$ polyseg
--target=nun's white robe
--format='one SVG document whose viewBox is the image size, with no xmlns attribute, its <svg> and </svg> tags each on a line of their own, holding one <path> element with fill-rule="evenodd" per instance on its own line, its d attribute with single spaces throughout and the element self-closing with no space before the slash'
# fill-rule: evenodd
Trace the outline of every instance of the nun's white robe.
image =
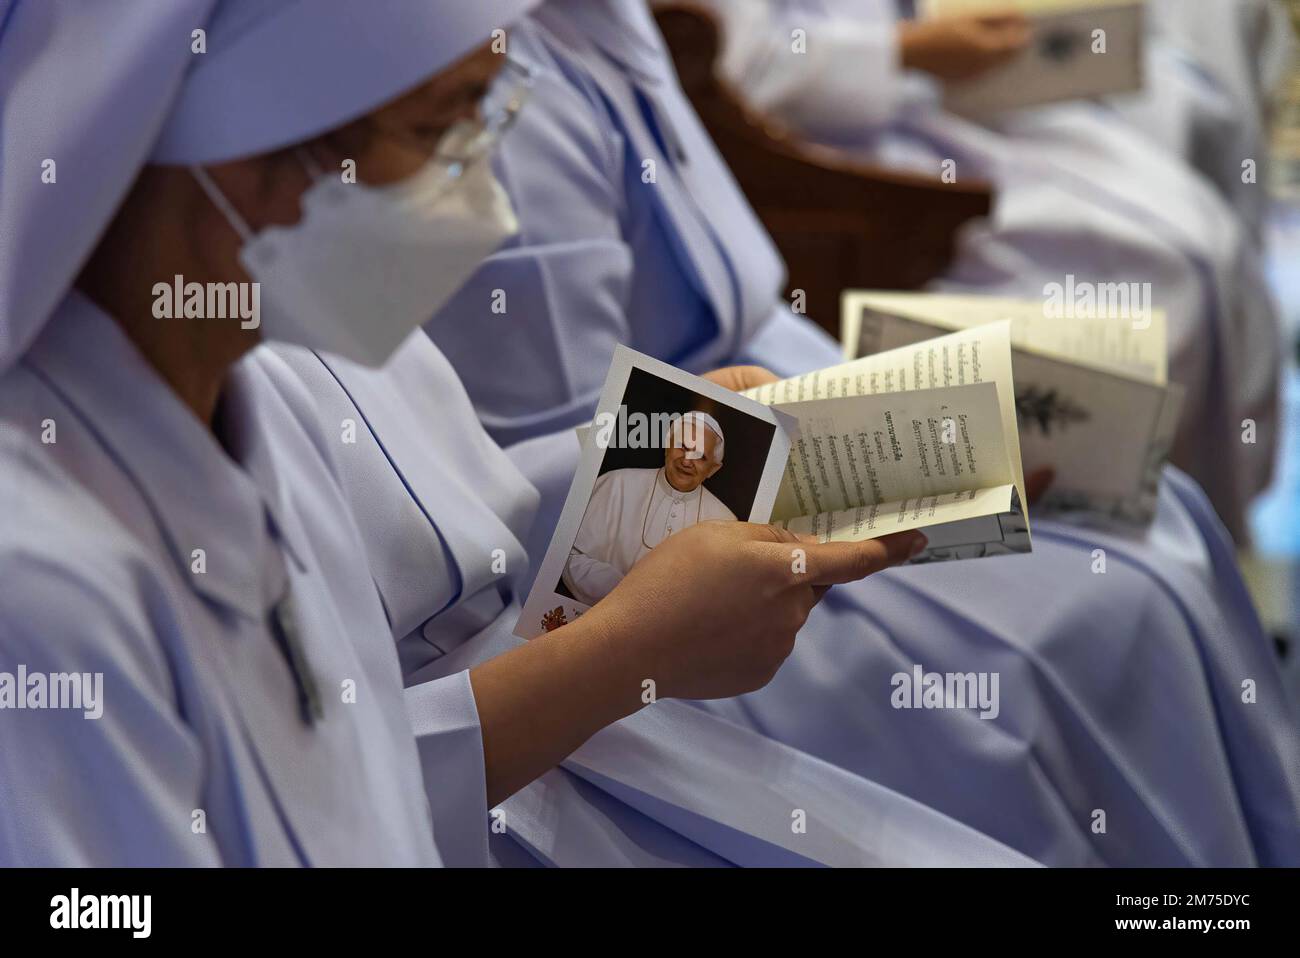
<svg viewBox="0 0 1300 958">
<path fill-rule="evenodd" d="M 1103 102 L 1133 129 L 1194 166 L 1217 186 L 1256 241 L 1262 236 L 1269 199 L 1269 155 L 1273 106 L 1293 60 L 1295 43 L 1288 12 L 1282 0 L 1147 0 L 1148 39 L 1144 90 L 1107 99 Z"/>
<path fill-rule="evenodd" d="M 369 577 L 354 575 L 361 542 L 307 409 L 311 400 L 284 375 L 277 385 L 262 367 L 245 363 L 231 374 L 220 416 L 228 453 L 146 362 L 111 318 L 76 293 L 61 306 L 23 357 L 0 380 L 0 671 L 103 673 L 103 716 L 86 721 L 79 710 L 0 710 L 0 865 L 54 866 L 305 865 L 432 865 L 442 862 L 435 833 L 453 838 L 466 817 L 483 814 L 482 754 L 473 695 L 466 675 L 453 675 L 424 691 L 438 708 L 411 706 L 426 731 L 465 729 L 443 753 L 445 782 L 435 795 L 443 824 L 432 829 L 414 739 L 383 609 Z M 295 682 L 272 625 L 286 598 L 322 707 L 319 721 L 305 723 Z"/>
</svg>

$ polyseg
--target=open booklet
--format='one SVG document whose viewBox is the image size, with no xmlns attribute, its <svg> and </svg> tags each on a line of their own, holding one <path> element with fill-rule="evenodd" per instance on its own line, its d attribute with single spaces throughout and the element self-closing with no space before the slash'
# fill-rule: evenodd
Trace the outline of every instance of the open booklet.
<svg viewBox="0 0 1300 958">
<path fill-rule="evenodd" d="M 514 632 L 527 639 L 575 620 L 607 596 L 637 563 L 675 534 L 703 521 L 736 519 L 776 524 L 827 540 L 862 540 L 914 529 L 923 529 L 930 543 L 913 563 L 1031 551 L 1015 411 L 1009 322 L 983 325 L 739 394 L 621 346 L 617 348 L 591 425 L 579 428 L 581 456 L 559 520 Z"/>
<path fill-rule="evenodd" d="M 1142 525 L 1153 517 L 1161 468 L 1172 445 L 1181 407 L 1182 388 L 1167 382 L 1166 317 L 1156 309 L 1127 317 L 1089 316 L 1064 319 L 1046 316 L 1042 302 L 975 296 L 911 293 L 846 292 L 842 299 L 841 329 L 846 358 L 935 341 L 934 337 L 991 323 L 1009 323 L 1020 447 L 1027 472 L 1051 467 L 1056 477 L 1036 509 L 1088 512 Z"/>
<path fill-rule="evenodd" d="M 1031 551 L 1014 399 L 1009 322 L 978 326 L 750 390 L 745 395 L 795 418 L 800 426 L 772 513 L 772 522 L 826 540 L 859 540 L 912 529 L 925 531 L 929 547 L 912 561 L 923 562 Z"/>
<path fill-rule="evenodd" d="M 1028 47 L 1004 65 L 975 77 L 950 84 L 945 88 L 945 105 L 955 112 L 975 116 L 1055 101 L 1097 96 L 1140 89 L 1143 81 L 1144 0 L 922 0 L 919 15 L 929 17 L 1000 13 L 1017 9 L 1031 18 L 1034 33 Z"/>
</svg>

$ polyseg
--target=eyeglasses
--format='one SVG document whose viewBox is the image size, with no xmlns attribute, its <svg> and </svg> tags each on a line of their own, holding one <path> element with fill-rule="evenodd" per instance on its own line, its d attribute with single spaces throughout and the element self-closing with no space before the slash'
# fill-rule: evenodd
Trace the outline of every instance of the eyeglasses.
<svg viewBox="0 0 1300 958">
<path fill-rule="evenodd" d="M 477 119 L 462 121 L 452 126 L 441 139 L 434 153 L 433 161 L 444 168 L 449 182 L 459 178 L 467 169 L 491 154 L 502 138 L 516 122 L 518 115 L 530 97 L 535 79 L 535 70 L 507 56 L 502 70 L 495 79 L 480 109 L 480 115 Z"/>
</svg>

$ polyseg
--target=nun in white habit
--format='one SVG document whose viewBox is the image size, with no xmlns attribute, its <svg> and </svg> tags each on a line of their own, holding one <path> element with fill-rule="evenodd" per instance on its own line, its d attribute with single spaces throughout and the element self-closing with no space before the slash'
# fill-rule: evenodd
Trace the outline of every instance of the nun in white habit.
<svg viewBox="0 0 1300 958">
<path fill-rule="evenodd" d="M 896 549 L 816 550 L 817 576 L 779 586 L 780 599 L 755 603 L 735 562 L 725 573 L 756 609 L 724 608 L 738 644 L 711 617 L 721 584 L 704 580 L 688 618 L 638 630 L 646 605 L 684 548 L 729 555 L 749 541 L 749 575 L 784 575 L 786 548 L 756 527 L 728 523 L 664 545 L 636 576 L 581 622 L 487 662 L 406 681 L 363 537 L 371 516 L 352 513 L 336 459 L 342 422 L 329 422 L 285 357 L 256 347 L 259 339 L 319 346 L 374 363 L 389 356 L 431 303 L 450 293 L 473 258 L 513 229 L 513 216 L 481 159 L 492 125 L 473 123 L 479 91 L 501 65 L 479 45 L 530 7 L 529 0 L 355 4 L 347 0 L 193 0 L 169 4 L 0 1 L 4 225 L 22 241 L 0 251 L 0 672 L 83 676 L 101 709 L 0 708 L 0 865 L 248 865 L 472 863 L 486 861 L 490 806 L 524 786 L 634 706 L 650 654 L 661 664 L 676 632 L 696 644 L 683 671 L 658 668 L 663 695 L 729 694 L 767 680 L 823 582 L 897 559 Z M 515 854 L 546 861 L 1015 863 L 1025 859 L 923 806 L 754 735 L 679 707 L 655 711 L 588 743 L 572 761 L 595 786 L 568 780 L 522 794 L 506 824 Z M 468 545 L 454 521 L 491 517 L 470 548 L 519 554 L 506 522 L 527 522 L 536 497 L 478 427 L 450 370 L 422 335 L 397 360 L 415 363 L 442 429 L 421 466 L 448 513 L 447 560 L 413 568 L 462 629 L 475 620 L 503 634 L 515 617 L 502 586 L 496 616 L 473 574 L 459 575 L 449 556 Z M 714 765 L 737 768 L 741 788 L 771 775 L 809 800 L 830 826 L 804 844 L 790 838 L 787 795 L 741 803 L 706 773 Z M 260 284 L 261 309 L 207 311 L 213 297 L 252 279 Z M 709 750 L 665 765 L 647 745 L 678 740 Z M 305 371 L 329 372 L 310 351 L 281 346 Z M 354 161 L 358 179 L 343 190 L 325 168 L 346 169 Z M 372 514 L 409 505 L 405 496 L 368 501 Z M 627 755 L 640 761 L 646 788 L 628 785 Z M 625 656 L 592 654 L 620 641 Z M 627 657 L 636 677 L 613 674 Z"/>
<path fill-rule="evenodd" d="M 958 179 L 990 181 L 996 190 L 993 214 L 960 233 L 952 266 L 932 284 L 934 289 L 1040 299 L 1050 287 L 1095 288 L 1121 282 L 1169 316 L 1170 377 L 1188 389 L 1172 459 L 1201 484 L 1235 538 L 1244 541 L 1246 504 L 1269 483 L 1275 446 L 1279 331 L 1277 314 L 1262 273 L 1254 237 L 1206 181 L 1119 118 L 1113 108 L 1084 100 L 1007 113 L 983 126 L 943 110 L 936 76 L 912 65 L 916 36 L 894 0 L 703 0 L 725 25 L 721 71 L 749 102 L 809 138 L 882 164 L 937 177 L 949 163 Z M 807 49 L 793 50 L 789 36 L 794 28 L 804 31 Z M 1246 419 L 1254 441 L 1242 441 Z"/>
<path fill-rule="evenodd" d="M 1112 110 L 1133 129 L 1198 169 L 1215 184 L 1257 241 L 1262 238 L 1269 201 L 1269 158 L 1272 114 L 1294 56 L 1295 42 L 1289 12 L 1282 0 L 1146 0 L 1148 40 L 1144 89 L 1135 93 L 1105 98 L 1101 105 Z"/>
</svg>

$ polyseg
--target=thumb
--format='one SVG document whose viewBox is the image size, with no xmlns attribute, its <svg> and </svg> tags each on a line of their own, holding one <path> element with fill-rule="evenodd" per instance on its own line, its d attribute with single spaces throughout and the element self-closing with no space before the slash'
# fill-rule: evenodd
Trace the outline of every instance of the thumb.
<svg viewBox="0 0 1300 958">
<path fill-rule="evenodd" d="M 918 532 L 904 532 L 876 539 L 853 542 L 810 542 L 805 546 L 808 563 L 809 585 L 825 586 L 856 581 L 888 567 L 908 560 L 924 548 L 927 541 L 924 535 Z"/>
<path fill-rule="evenodd" d="M 983 26 L 995 29 L 1008 30 L 1018 32 L 1032 32 L 1033 24 L 1030 18 L 1026 15 L 1017 11 L 1009 11 L 1005 12 L 976 15 L 977 21 Z"/>
</svg>

